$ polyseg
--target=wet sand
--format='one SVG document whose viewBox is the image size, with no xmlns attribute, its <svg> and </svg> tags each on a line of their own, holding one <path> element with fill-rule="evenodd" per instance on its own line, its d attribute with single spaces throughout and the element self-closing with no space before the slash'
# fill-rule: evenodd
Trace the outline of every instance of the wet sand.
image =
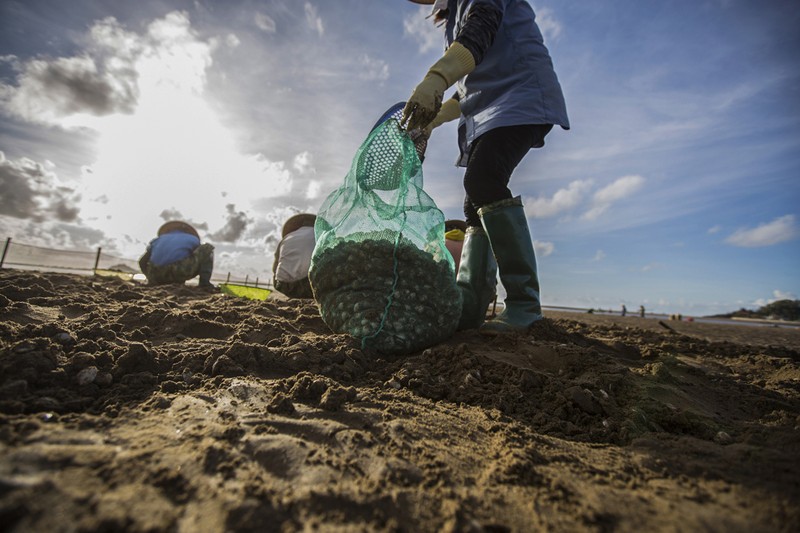
<svg viewBox="0 0 800 533">
<path fill-rule="evenodd" d="M 329 332 L 312 301 L 275 298 L 262 303 L 186 287 L 151 287 L 115 279 L 0 270 L 0 523 L 6 531 L 448 531 L 800 531 L 800 330 L 670 321 L 552 311 L 528 333 L 492 340 L 472 331 L 460 332 L 446 342 L 406 356 L 384 357 L 361 350 L 358 340 Z"/>
</svg>

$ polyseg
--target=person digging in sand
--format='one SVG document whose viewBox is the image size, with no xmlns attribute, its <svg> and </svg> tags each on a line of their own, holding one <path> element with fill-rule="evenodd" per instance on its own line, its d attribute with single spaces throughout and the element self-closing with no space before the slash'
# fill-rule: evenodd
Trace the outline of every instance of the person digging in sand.
<svg viewBox="0 0 800 533">
<path fill-rule="evenodd" d="M 201 244 L 200 238 L 195 228 L 186 222 L 178 221 L 169 221 L 162 225 L 157 232 L 157 237 L 150 241 L 144 254 L 139 261 L 139 265 L 150 285 L 157 285 L 179 283 L 181 284 L 199 275 L 199 287 L 206 289 L 213 289 L 217 288 L 210 282 L 213 269 L 213 245 L 205 243 Z"/>
<path fill-rule="evenodd" d="M 315 243 L 314 225 L 317 215 L 302 213 L 290 217 L 284 224 L 282 228 L 282 238 L 276 249 L 273 264 L 274 285 L 276 289 L 287 296 L 294 298 L 314 298 L 308 275 Z"/>
</svg>

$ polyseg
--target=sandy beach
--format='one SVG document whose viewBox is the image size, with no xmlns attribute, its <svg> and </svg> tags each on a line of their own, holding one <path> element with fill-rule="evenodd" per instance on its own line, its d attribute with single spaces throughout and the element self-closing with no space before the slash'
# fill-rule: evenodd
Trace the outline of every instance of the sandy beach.
<svg viewBox="0 0 800 533">
<path fill-rule="evenodd" d="M 17 532 L 88 531 L 442 531 L 463 532 L 598 531 L 800 531 L 800 329 L 742 326 L 553 312 L 526 334 L 492 339 L 472 331 L 458 332 L 448 341 L 405 356 L 387 357 L 361 350 L 358 340 L 329 332 L 313 300 L 269 299 L 263 303 L 181 286 L 154 287 L 113 279 L 0 269 L 0 529 Z"/>
</svg>

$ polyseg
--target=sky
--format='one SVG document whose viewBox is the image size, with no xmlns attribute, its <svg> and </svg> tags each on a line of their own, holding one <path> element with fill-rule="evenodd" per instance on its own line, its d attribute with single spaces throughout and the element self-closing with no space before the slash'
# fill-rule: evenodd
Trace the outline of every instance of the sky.
<svg viewBox="0 0 800 533">
<path fill-rule="evenodd" d="M 19 243 L 60 249 L 95 250 L 137 260 L 164 220 L 189 220 L 215 248 L 215 276 L 271 278 L 273 256 L 284 220 L 297 212 L 315 213 L 327 196 L 341 184 L 372 124 L 392 104 L 405 100 L 443 51 L 443 31 L 426 18 L 431 8 L 402 0 L 153 0 L 121 1 L 0 0 L 0 235 Z M 800 297 L 800 40 L 800 10 L 793 1 L 705 0 L 607 0 L 531 0 L 565 95 L 572 129 L 553 129 L 542 149 L 532 150 L 513 173 L 509 188 L 523 199 L 537 255 L 543 304 L 553 306 L 637 310 L 702 316 L 761 306 L 779 299 Z M 423 167 L 425 189 L 447 218 L 463 218 L 463 170 L 453 165 L 458 154 L 455 122 L 433 131 Z"/>
</svg>

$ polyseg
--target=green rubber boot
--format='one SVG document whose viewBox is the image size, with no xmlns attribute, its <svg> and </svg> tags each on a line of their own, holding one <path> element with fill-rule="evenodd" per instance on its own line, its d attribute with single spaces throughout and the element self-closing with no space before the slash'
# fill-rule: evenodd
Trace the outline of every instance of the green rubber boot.
<svg viewBox="0 0 800 533">
<path fill-rule="evenodd" d="M 542 318 L 540 293 L 535 254 L 526 218 L 520 196 L 483 206 L 478 212 L 494 253 L 498 265 L 501 282 L 507 293 L 504 310 L 495 318 L 483 324 L 480 329 L 481 333 L 491 335 L 525 330 Z"/>
<path fill-rule="evenodd" d="M 457 285 L 462 295 L 462 312 L 457 330 L 478 328 L 484 323 L 488 306 L 495 296 L 497 273 L 497 267 L 488 238 L 482 227 L 469 227 L 466 232 L 462 250 L 457 280 Z"/>
</svg>

